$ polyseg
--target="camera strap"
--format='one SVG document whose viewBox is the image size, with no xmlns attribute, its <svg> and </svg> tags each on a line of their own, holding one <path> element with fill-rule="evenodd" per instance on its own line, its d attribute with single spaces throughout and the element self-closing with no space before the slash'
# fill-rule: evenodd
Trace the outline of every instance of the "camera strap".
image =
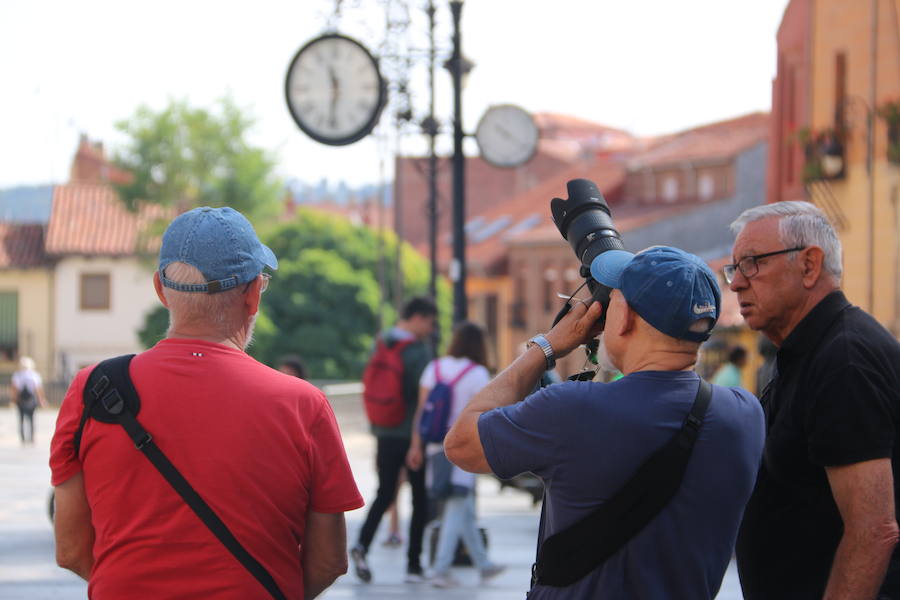
<svg viewBox="0 0 900 600">
<path fill-rule="evenodd" d="M 700 377 L 698 390 L 692 406 L 680 429 L 666 444 L 656 451 L 639 467 L 637 471 L 611 498 L 588 515 L 564 530 L 554 534 L 542 542 L 545 527 L 546 493 L 542 507 L 536 561 L 532 568 L 532 588 L 536 585 L 564 587 L 575 583 L 598 567 L 645 527 L 672 499 L 678 491 L 712 396 L 712 386 Z"/>
<path fill-rule="evenodd" d="M 75 455 L 79 454 L 81 439 L 86 419 L 91 418 L 106 423 L 117 423 L 123 427 L 136 446 L 153 465 L 215 536 L 276 600 L 285 600 L 286 598 L 269 572 L 243 546 L 234 536 L 225 524 L 189 483 L 157 445 L 151 436 L 136 418 L 140 408 L 140 400 L 129 374 L 129 365 L 134 355 L 125 355 L 101 361 L 92 371 L 85 385 L 83 398 L 84 406 L 81 421 L 75 435 Z"/>
</svg>

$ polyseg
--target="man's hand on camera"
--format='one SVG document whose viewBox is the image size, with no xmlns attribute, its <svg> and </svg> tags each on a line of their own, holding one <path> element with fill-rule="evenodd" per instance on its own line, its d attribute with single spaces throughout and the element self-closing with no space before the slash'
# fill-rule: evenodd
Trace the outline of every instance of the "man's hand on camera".
<svg viewBox="0 0 900 600">
<path fill-rule="evenodd" d="M 602 305 L 595 301 L 588 306 L 582 301 L 573 301 L 574 305 L 565 317 L 558 322 L 545 336 L 552 348 L 556 359 L 561 358 L 579 346 L 586 343 L 601 333 L 603 329 L 599 321 L 603 311 Z"/>
</svg>

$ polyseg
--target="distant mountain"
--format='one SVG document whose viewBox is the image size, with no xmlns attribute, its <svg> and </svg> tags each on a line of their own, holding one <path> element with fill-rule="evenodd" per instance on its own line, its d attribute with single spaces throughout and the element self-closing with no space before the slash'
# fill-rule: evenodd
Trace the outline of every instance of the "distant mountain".
<svg viewBox="0 0 900 600">
<path fill-rule="evenodd" d="M 29 223 L 44 224 L 48 222 L 51 211 L 54 185 L 38 185 L 36 186 L 19 186 L 0 190 L 0 221 L 11 223 Z"/>
</svg>

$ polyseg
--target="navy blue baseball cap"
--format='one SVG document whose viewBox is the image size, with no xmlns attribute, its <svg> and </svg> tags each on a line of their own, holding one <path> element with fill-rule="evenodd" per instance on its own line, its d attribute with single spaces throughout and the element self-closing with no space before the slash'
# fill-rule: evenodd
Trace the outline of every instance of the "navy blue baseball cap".
<svg viewBox="0 0 900 600">
<path fill-rule="evenodd" d="M 215 208 L 200 207 L 181 214 L 169 225 L 163 235 L 159 259 L 159 275 L 163 286 L 179 291 L 213 293 L 229 290 L 249 282 L 259 276 L 264 267 L 278 269 L 278 261 L 271 249 L 261 243 L 249 221 L 240 212 L 228 207 Z M 174 262 L 183 262 L 196 268 L 207 278 L 207 283 L 197 284 L 178 283 L 165 277 L 165 267 Z"/>
<path fill-rule="evenodd" d="M 592 277 L 601 284 L 620 290 L 625 300 L 645 321 L 661 332 L 674 338 L 698 342 L 707 340 L 721 312 L 721 296 L 717 279 L 706 263 L 698 257 L 673 247 L 659 246 L 648 249 L 637 254 L 619 250 L 606 251 L 595 258 L 590 269 Z M 691 326 L 700 319 L 710 319 L 708 328 L 704 331 L 690 331 Z"/>
</svg>

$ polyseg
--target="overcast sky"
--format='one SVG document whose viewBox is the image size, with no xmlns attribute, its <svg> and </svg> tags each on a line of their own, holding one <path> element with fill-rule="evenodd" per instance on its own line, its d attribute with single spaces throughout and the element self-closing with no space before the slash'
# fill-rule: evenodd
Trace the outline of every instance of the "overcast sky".
<svg viewBox="0 0 900 600">
<path fill-rule="evenodd" d="M 346 179 L 351 184 L 374 182 L 389 175 L 392 152 L 423 152 L 424 146 L 419 134 L 389 140 L 389 118 L 383 118 L 381 141 L 369 137 L 349 147 L 333 148 L 312 142 L 293 123 L 284 104 L 283 87 L 286 68 L 297 49 L 330 26 L 359 39 L 377 54 L 382 42 L 385 0 L 344 0 L 340 19 L 333 18 L 333 0 L 309 0 L 240 2 L 187 0 L 146 3 L 99 0 L 3 0 L 0 9 L 0 186 L 64 181 L 81 131 L 113 148 L 122 141 L 113 124 L 131 115 L 141 103 L 161 109 L 169 98 L 186 98 L 192 105 L 206 107 L 227 92 L 258 119 L 251 141 L 278 153 L 280 175 L 309 181 Z M 644 135 L 667 133 L 769 107 L 776 52 L 775 35 L 788 0 L 466 0 L 463 10 L 463 53 L 475 63 L 464 93 L 464 125 L 471 132 L 487 106 L 511 102 L 529 110 L 565 113 Z M 407 0 L 413 21 L 402 43 L 420 49 L 425 39 L 424 0 Z M 438 115 L 446 124 L 451 111 L 449 74 L 438 71 Z M 415 111 L 421 116 L 427 109 L 422 62 L 412 69 Z M 449 50 L 450 14 L 447 0 L 437 0 L 440 44 Z M 443 136 L 442 149 L 450 146 L 449 136 Z"/>
</svg>

